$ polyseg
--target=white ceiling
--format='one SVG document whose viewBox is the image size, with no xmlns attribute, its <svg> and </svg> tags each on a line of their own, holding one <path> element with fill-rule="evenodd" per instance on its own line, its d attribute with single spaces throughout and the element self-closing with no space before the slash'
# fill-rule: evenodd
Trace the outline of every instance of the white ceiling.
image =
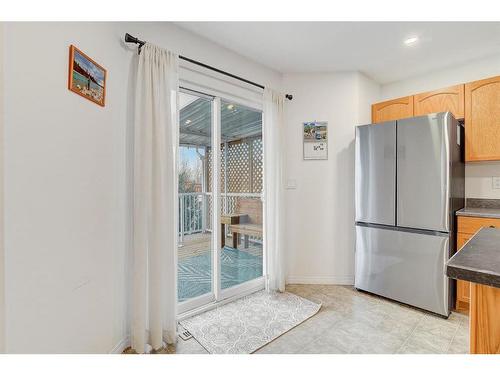
<svg viewBox="0 0 500 375">
<path fill-rule="evenodd" d="M 500 22 L 303 22 L 177 22 L 178 26 L 191 31 L 253 60 L 283 73 L 314 73 L 338 71 L 360 71 L 382 84 L 400 80 L 413 76 L 459 64 L 472 60 L 500 54 Z M 410 36 L 418 36 L 419 40 L 415 45 L 409 46 L 404 45 L 403 41 Z"/>
</svg>

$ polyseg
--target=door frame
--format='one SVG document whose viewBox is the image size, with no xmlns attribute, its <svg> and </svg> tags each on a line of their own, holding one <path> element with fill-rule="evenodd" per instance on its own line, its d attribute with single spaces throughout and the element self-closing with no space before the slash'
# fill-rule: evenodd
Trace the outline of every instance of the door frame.
<svg viewBox="0 0 500 375">
<path fill-rule="evenodd" d="M 221 268 L 220 255 L 221 240 L 220 236 L 221 226 L 220 212 L 221 206 L 220 169 L 221 163 L 220 149 L 221 131 L 221 118 L 220 114 L 221 108 L 221 97 L 215 97 L 213 102 L 212 127 L 212 202 L 213 206 L 212 213 L 212 286 L 216 302 L 220 301 L 221 291 L 221 281 L 220 272 Z"/>
<path fill-rule="evenodd" d="M 221 266 L 220 258 L 221 252 L 221 240 L 220 236 L 221 224 L 220 212 L 222 200 L 220 181 L 220 165 L 221 157 L 219 152 L 212 152 L 212 199 L 213 203 L 212 216 L 211 250 L 212 254 L 212 291 L 203 295 L 195 297 L 185 301 L 177 302 L 178 320 L 183 319 L 217 307 L 265 288 L 267 276 L 266 247 L 266 230 L 263 231 L 262 251 L 263 255 L 262 270 L 263 276 L 231 287 L 223 290 L 221 286 L 221 276 L 220 272 Z M 184 87 L 180 87 L 181 92 L 211 99 L 212 103 L 211 144 L 213 150 L 219 150 L 221 142 L 221 103 L 223 99 L 262 113 L 262 107 L 249 105 L 249 103 L 242 103 L 237 97 L 214 95 Z M 263 189 L 261 195 L 263 213 L 263 226 L 265 222 L 265 189 Z M 265 182 L 265 167 L 263 173 L 263 186 Z M 264 131 L 262 131 L 262 140 L 264 149 Z M 263 151 L 263 165 L 265 165 L 265 155 Z M 178 195 L 178 186 L 175 191 Z"/>
<path fill-rule="evenodd" d="M 4 112 L 4 68 L 3 64 L 4 58 L 4 41 L 3 37 L 4 29 L 4 24 L 0 21 L 0 114 L 2 114 L 0 117 L 0 354 L 5 352 L 5 340 L 6 323 L 5 312 L 6 308 L 5 297 L 5 259 L 4 236 L 4 153 L 4 120 L 5 116 L 3 116 Z"/>
</svg>

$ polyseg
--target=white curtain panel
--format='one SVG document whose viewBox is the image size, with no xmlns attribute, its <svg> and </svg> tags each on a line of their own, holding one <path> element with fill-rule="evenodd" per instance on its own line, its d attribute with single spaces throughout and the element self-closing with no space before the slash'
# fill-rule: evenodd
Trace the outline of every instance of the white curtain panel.
<svg viewBox="0 0 500 375">
<path fill-rule="evenodd" d="M 284 176 L 285 131 L 284 122 L 284 95 L 266 87 L 264 91 L 263 116 L 264 142 L 264 155 L 265 181 L 264 185 L 265 199 L 265 235 L 267 266 L 267 277 L 266 290 L 271 291 L 285 291 L 285 273 L 284 222 L 285 214 L 284 199 L 285 193 L 283 180 Z"/>
<path fill-rule="evenodd" d="M 170 52 L 150 44 L 145 44 L 139 58 L 136 88 L 134 146 L 133 271 L 133 293 L 131 339 L 132 348 L 139 353 L 147 351 L 148 344 L 154 349 L 162 348 L 163 342 L 172 343 L 176 341 L 176 315 L 177 293 L 176 275 L 177 261 L 177 232 L 176 228 L 177 204 L 175 191 L 177 178 L 176 172 L 178 133 L 177 124 L 178 68 L 178 56 Z"/>
</svg>

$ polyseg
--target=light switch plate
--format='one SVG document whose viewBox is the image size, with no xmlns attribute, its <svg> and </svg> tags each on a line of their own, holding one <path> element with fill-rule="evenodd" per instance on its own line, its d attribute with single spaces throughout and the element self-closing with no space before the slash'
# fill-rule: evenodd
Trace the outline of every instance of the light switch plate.
<svg viewBox="0 0 500 375">
<path fill-rule="evenodd" d="M 495 189 L 500 189 L 500 177 L 492 177 L 492 188 Z"/>
</svg>

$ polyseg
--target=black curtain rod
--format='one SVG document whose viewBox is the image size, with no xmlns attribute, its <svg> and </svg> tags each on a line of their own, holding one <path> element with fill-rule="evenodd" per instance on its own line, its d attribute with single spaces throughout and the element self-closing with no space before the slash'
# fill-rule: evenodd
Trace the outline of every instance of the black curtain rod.
<svg viewBox="0 0 500 375">
<path fill-rule="evenodd" d="M 233 74 L 200 62 L 181 55 L 178 57 L 183 60 L 194 64 L 202 67 L 233 78 L 262 89 L 266 88 L 263 85 L 259 84 Z M 146 42 L 138 39 L 138 38 L 132 36 L 127 32 L 125 35 L 125 42 L 138 44 L 138 50 L 139 55 L 142 47 Z M 285 98 L 292 101 L 293 97 L 291 94 L 286 94 Z"/>
</svg>

